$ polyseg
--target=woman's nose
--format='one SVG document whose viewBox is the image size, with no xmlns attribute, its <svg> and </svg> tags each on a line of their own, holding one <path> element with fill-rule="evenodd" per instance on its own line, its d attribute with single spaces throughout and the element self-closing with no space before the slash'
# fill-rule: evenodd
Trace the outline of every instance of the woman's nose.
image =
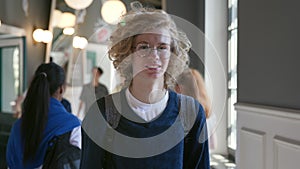
<svg viewBox="0 0 300 169">
<path fill-rule="evenodd" d="M 159 54 L 157 50 L 155 49 L 150 49 L 149 54 L 149 58 L 159 59 Z"/>
</svg>

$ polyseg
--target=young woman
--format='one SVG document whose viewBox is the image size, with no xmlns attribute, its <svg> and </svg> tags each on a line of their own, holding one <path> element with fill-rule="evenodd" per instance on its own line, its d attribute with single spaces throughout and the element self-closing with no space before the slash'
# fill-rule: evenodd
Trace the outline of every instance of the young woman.
<svg viewBox="0 0 300 169">
<path fill-rule="evenodd" d="M 41 168 L 43 163 L 48 143 L 53 137 L 72 131 L 70 139 L 71 144 L 81 148 L 81 137 L 80 122 L 77 117 L 66 111 L 61 102 L 64 91 L 65 74 L 62 68 L 54 63 L 50 63 L 46 64 L 41 64 L 36 71 L 33 79 L 29 87 L 24 103 L 23 112 L 21 118 L 17 120 L 13 127 L 8 141 L 6 157 L 8 166 L 11 169 L 24 169 Z"/>
<path fill-rule="evenodd" d="M 204 111 L 200 104 L 192 98 L 180 95 L 168 89 L 176 76 L 180 74 L 187 65 L 188 59 L 187 52 L 191 45 L 185 34 L 177 30 L 175 23 L 168 14 L 161 10 L 145 9 L 139 3 L 135 3 L 132 10 L 123 17 L 111 37 L 111 43 L 109 54 L 115 67 L 125 79 L 125 85 L 123 90 L 98 100 L 88 112 L 83 122 L 83 149 L 81 163 L 81 168 L 129 169 L 197 169 L 209 169 L 209 156 L 206 132 Z"/>
</svg>

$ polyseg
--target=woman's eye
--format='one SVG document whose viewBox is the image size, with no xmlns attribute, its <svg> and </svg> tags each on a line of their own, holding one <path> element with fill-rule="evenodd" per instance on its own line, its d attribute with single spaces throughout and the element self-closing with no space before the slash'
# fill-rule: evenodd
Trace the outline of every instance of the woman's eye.
<svg viewBox="0 0 300 169">
<path fill-rule="evenodd" d="M 156 48 L 159 50 L 168 50 L 169 48 L 169 46 L 167 45 L 162 45 Z"/>
<path fill-rule="evenodd" d="M 147 45 L 140 45 L 136 48 L 139 50 L 144 50 L 149 49 L 149 46 Z"/>
<path fill-rule="evenodd" d="M 165 50 L 167 48 L 163 46 L 159 46 L 158 49 L 161 50 Z"/>
</svg>

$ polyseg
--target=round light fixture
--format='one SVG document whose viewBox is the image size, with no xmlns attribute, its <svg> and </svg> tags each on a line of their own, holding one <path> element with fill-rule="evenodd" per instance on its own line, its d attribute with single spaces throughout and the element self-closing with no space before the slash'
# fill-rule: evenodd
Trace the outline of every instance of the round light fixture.
<svg viewBox="0 0 300 169">
<path fill-rule="evenodd" d="M 108 0 L 102 5 L 101 12 L 102 17 L 104 21 L 110 24 L 114 24 L 114 25 L 118 23 L 121 16 L 126 13 L 126 8 L 123 2 L 122 2 L 118 0 Z"/>
<path fill-rule="evenodd" d="M 43 34 L 43 38 L 42 42 L 46 43 L 50 43 L 52 41 L 53 37 L 52 31 L 51 33 L 49 30 L 44 30 Z"/>
<path fill-rule="evenodd" d="M 68 27 L 63 29 L 63 34 L 68 35 L 73 35 L 75 33 L 75 29 L 71 27 Z"/>
<path fill-rule="evenodd" d="M 34 29 L 33 35 L 33 39 L 37 42 L 42 42 L 43 38 L 43 36 L 44 30 L 40 29 L 36 29 L 35 31 Z"/>
<path fill-rule="evenodd" d="M 65 12 L 61 15 L 58 25 L 58 27 L 62 28 L 71 27 L 75 26 L 76 20 L 76 16 L 73 14 L 69 12 Z"/>
<path fill-rule="evenodd" d="M 53 13 L 53 18 L 52 25 L 53 27 L 57 27 L 59 25 L 60 19 L 62 15 L 62 12 L 59 10 L 55 9 Z"/>
<path fill-rule="evenodd" d="M 87 8 L 93 1 L 94 0 L 65 0 L 66 4 L 70 7 L 74 9 L 79 10 Z"/>
<path fill-rule="evenodd" d="M 84 49 L 88 44 L 88 42 L 86 38 L 84 37 L 75 36 L 73 39 L 73 47 L 75 48 Z"/>
<path fill-rule="evenodd" d="M 51 42 L 53 38 L 53 35 L 49 30 L 37 29 L 35 31 L 34 29 L 33 35 L 33 39 L 37 42 L 49 43 Z"/>
</svg>

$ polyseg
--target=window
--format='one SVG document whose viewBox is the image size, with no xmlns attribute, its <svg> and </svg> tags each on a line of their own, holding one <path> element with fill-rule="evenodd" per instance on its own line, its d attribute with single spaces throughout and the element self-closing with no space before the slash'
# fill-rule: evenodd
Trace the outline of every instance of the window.
<svg viewBox="0 0 300 169">
<path fill-rule="evenodd" d="M 236 149 L 236 139 L 237 141 L 236 132 L 236 128 L 237 114 L 234 108 L 234 104 L 236 103 L 237 99 L 237 43 L 238 29 L 237 6 L 238 0 L 228 0 L 228 99 L 228 119 L 227 134 L 229 153 L 233 156 Z"/>
</svg>

